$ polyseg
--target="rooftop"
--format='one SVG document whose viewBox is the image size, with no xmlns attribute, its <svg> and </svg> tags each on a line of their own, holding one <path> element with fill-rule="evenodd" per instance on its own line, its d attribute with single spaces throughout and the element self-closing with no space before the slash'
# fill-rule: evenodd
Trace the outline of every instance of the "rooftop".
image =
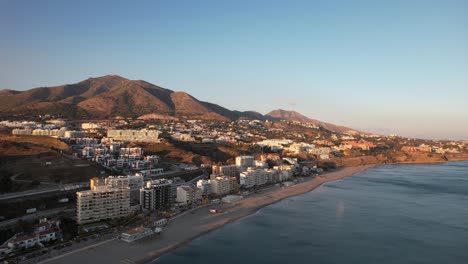
<svg viewBox="0 0 468 264">
<path fill-rule="evenodd" d="M 152 230 L 149 228 L 145 228 L 147 227 L 139 226 L 141 227 L 137 227 L 129 230 L 121 234 L 133 235 L 146 232 Z"/>
</svg>

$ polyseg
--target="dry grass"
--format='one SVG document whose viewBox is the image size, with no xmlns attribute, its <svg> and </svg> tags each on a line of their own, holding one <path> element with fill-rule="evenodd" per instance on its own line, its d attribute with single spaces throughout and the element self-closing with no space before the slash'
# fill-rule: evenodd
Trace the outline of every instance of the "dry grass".
<svg viewBox="0 0 468 264">
<path fill-rule="evenodd" d="M 0 137 L 0 141 L 9 142 L 15 144 L 13 145 L 23 144 L 23 146 L 31 146 L 31 145 L 39 147 L 46 148 L 53 150 L 61 150 L 66 152 L 70 151 L 70 147 L 65 143 L 55 138 L 44 136 L 28 136 L 8 135 L 4 135 Z"/>
</svg>

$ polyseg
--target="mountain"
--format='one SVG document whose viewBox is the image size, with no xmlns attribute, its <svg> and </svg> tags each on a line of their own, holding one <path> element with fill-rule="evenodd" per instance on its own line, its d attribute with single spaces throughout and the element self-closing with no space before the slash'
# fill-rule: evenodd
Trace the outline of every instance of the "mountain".
<svg viewBox="0 0 468 264">
<path fill-rule="evenodd" d="M 241 119 L 275 120 L 282 119 L 311 123 L 336 132 L 349 132 L 354 130 L 308 118 L 294 111 L 276 110 L 269 113 L 265 116 L 257 112 L 251 111 L 233 111 L 212 103 L 201 101 L 184 92 L 177 92 L 140 80 L 131 80 L 115 75 L 107 75 L 102 77 L 92 78 L 76 83 L 52 87 L 41 87 L 24 91 L 0 90 L 0 114 L 45 114 L 58 115 L 70 118 L 83 119 L 91 119 L 110 118 L 114 116 L 169 119 L 183 118 L 227 121 Z"/>
<path fill-rule="evenodd" d="M 281 109 L 277 109 L 270 112 L 266 114 L 266 117 L 282 120 L 295 121 L 305 123 L 310 123 L 324 128 L 333 131 L 343 133 L 354 134 L 359 132 L 351 128 L 336 125 L 309 118 L 295 111 L 290 111 Z"/>
<path fill-rule="evenodd" d="M 108 75 L 103 77 L 91 78 L 78 83 L 51 87 L 43 87 L 22 91 L 0 90 L 0 113 L 18 113 L 29 114 L 27 113 L 62 115 L 73 118 L 106 118 L 118 116 L 138 117 L 147 114 L 155 114 L 188 118 L 212 119 L 217 120 L 229 120 L 237 118 L 239 114 L 217 105 L 200 101 L 185 92 L 175 92 L 141 80 L 131 80 L 115 75 Z"/>
</svg>

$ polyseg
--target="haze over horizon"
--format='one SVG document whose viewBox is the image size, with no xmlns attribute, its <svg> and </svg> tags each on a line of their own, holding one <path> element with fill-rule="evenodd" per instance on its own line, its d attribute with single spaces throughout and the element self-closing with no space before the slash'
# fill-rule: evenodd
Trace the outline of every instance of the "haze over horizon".
<svg viewBox="0 0 468 264">
<path fill-rule="evenodd" d="M 91 77 L 115 74 L 131 79 L 140 79 L 176 91 L 185 91 L 201 100 L 211 102 L 235 110 L 254 110 L 264 114 L 278 108 L 297 111 L 311 118 L 366 131 L 423 138 L 468 139 L 468 109 L 466 101 L 468 97 L 468 26 L 466 1 L 367 1 L 257 1 L 141 1 L 137 2 L 83 1 L 0 1 L 0 89 L 23 90 L 43 86 L 51 86 L 78 82 Z"/>
</svg>

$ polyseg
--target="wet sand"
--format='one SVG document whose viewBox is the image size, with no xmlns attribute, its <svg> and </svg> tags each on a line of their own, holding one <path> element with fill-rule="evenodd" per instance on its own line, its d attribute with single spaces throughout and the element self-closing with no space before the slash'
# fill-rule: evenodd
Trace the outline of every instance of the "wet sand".
<svg viewBox="0 0 468 264">
<path fill-rule="evenodd" d="M 261 191 L 261 193 L 251 195 L 246 198 L 234 203 L 217 205 L 216 207 L 225 211 L 223 213 L 215 214 L 210 213 L 207 207 L 197 209 L 192 212 L 181 215 L 171 220 L 160 236 L 154 237 L 131 243 L 124 242 L 116 239 L 105 242 L 44 261 L 40 263 L 66 264 L 101 263 L 147 263 L 172 250 L 183 245 L 200 236 L 236 220 L 254 213 L 263 207 L 272 204 L 289 197 L 299 195 L 313 190 L 322 184 L 328 182 L 342 179 L 368 169 L 374 165 L 369 166 L 347 167 L 337 171 L 321 175 L 289 187 L 271 187 Z"/>
</svg>

